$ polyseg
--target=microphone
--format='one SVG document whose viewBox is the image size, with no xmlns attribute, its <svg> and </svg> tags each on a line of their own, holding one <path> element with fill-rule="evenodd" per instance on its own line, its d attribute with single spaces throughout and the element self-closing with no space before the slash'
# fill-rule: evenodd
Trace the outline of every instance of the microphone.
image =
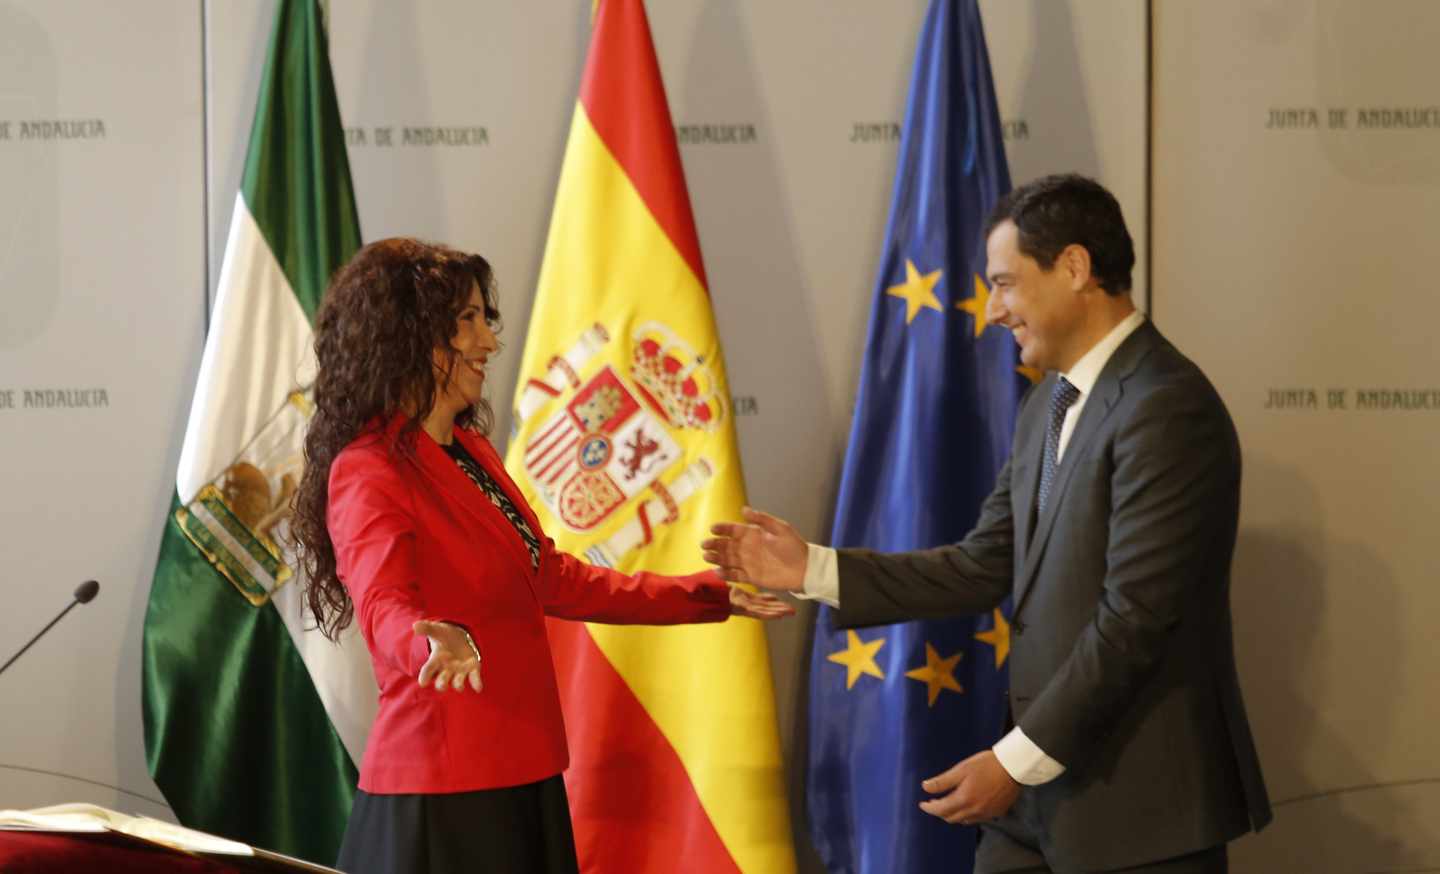
<svg viewBox="0 0 1440 874">
<path fill-rule="evenodd" d="M 67 606 L 23 647 L 0 668 L 0 675 L 6 670 L 37 641 L 43 636 L 71 610 L 75 605 L 87 603 L 95 598 L 99 590 L 99 583 L 94 580 L 87 580 L 75 589 L 72 602 Z"/>
</svg>

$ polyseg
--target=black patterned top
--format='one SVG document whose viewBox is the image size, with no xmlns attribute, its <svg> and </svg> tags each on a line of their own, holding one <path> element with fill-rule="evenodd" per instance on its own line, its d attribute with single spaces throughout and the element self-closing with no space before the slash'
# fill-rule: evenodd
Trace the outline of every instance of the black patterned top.
<svg viewBox="0 0 1440 874">
<path fill-rule="evenodd" d="M 533 568 L 538 570 L 540 547 L 538 538 L 528 523 L 491 475 L 464 448 L 458 440 L 453 440 L 450 444 L 441 446 L 471 481 L 475 483 L 493 504 L 510 522 L 528 550 Z"/>
</svg>

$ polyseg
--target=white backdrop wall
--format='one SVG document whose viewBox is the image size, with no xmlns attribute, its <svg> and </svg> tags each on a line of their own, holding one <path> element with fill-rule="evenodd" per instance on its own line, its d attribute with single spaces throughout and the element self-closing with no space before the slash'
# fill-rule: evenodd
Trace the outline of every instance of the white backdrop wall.
<svg viewBox="0 0 1440 874">
<path fill-rule="evenodd" d="M 1272 829 L 1236 847 L 1237 869 L 1250 871 L 1385 872 L 1440 870 L 1440 694 L 1440 652 L 1433 643 L 1440 604 L 1434 531 L 1440 483 L 1440 359 L 1434 339 L 1440 312 L 1432 264 L 1440 218 L 1440 115 L 1434 88 L 1440 77 L 1440 6 L 1424 0 L 1382 3 L 1216 0 L 1203 4 L 1155 4 L 1155 314 L 1160 327 L 1208 371 L 1236 419 L 1245 456 L 1242 521 L 1234 574 L 1238 657 L 1277 818 Z"/>
<path fill-rule="evenodd" d="M 139 635 L 159 531 L 168 502 L 202 334 L 240 175 L 273 8 L 272 0 L 149 0 L 125 4 L 124 15 L 92 0 L 0 1 L 0 119 L 104 117 L 104 140 L 50 142 L 44 150 L 0 138 L 0 264 L 6 314 L 0 328 L 0 533 L 9 562 L 0 649 L 28 638 L 86 576 L 101 576 L 106 589 L 0 680 L 0 763 L 32 770 L 0 769 L 0 808 L 83 799 L 140 812 L 157 813 L 159 794 L 145 774 L 139 715 Z M 847 432 L 923 0 L 679 0 L 648 4 L 727 356 L 751 501 L 793 520 L 810 538 L 826 537 Z M 497 267 L 510 350 L 496 362 L 491 383 L 501 442 L 588 35 L 590 0 L 331 1 L 331 53 L 365 240 L 407 233 L 481 252 Z M 1144 0 L 982 0 L 1013 178 L 1019 181 L 1062 169 L 1096 175 L 1118 192 L 1142 254 L 1146 239 L 1146 5 Z M 770 629 L 777 696 L 798 815 L 809 617 Z M 110 405 L 88 410 L 5 409 L 6 388 L 108 386 Z M 16 92 L 36 104 L 15 108 Z"/>
<path fill-rule="evenodd" d="M 0 807 L 25 807 L 80 799 L 156 816 L 167 810 L 145 769 L 140 710 L 140 630 L 164 512 L 174 488 L 175 461 L 198 362 L 205 315 L 201 14 L 195 3 L 0 2 L 0 552 L 5 564 L 0 576 L 0 648 L 5 659 L 67 603 L 77 583 L 95 577 L 103 584 L 98 600 L 78 609 L 0 679 Z"/>
</svg>

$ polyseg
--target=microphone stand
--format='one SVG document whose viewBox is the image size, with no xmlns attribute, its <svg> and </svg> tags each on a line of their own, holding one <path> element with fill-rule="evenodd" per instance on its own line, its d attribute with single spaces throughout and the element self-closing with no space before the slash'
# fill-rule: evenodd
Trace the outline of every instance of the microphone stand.
<svg viewBox="0 0 1440 874">
<path fill-rule="evenodd" d="M 95 597 L 98 592 L 99 584 L 93 580 L 84 582 L 75 591 L 72 602 L 66 607 L 0 668 L 1 675 L 36 642 L 42 637 L 72 609 L 79 604 L 87 603 Z"/>
</svg>

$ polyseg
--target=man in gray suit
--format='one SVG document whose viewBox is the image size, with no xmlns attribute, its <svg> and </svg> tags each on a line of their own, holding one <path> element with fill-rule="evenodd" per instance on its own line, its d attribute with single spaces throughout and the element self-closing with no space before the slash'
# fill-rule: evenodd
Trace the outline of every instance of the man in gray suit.
<svg viewBox="0 0 1440 874">
<path fill-rule="evenodd" d="M 1136 310 L 1130 296 L 1133 246 L 1115 198 L 1095 181 L 1066 174 L 1038 179 L 1001 199 L 987 225 L 988 320 L 1011 330 L 1025 364 L 1047 374 L 1022 402 L 1011 454 L 972 531 L 960 543 L 896 555 L 809 545 L 782 520 L 747 509 L 744 523 L 720 523 L 702 548 L 727 578 L 822 600 L 837 608 L 836 625 L 850 627 L 987 612 L 1013 596 L 1010 728 L 996 745 L 923 782 L 922 811 L 952 822 L 981 824 L 977 872 L 1224 872 L 1227 841 L 1269 823 L 1271 812 L 1242 699 L 1234 660 L 1229 598 L 1230 566 L 1238 525 L 1241 455 L 1231 418 L 1208 379 Z"/>
</svg>

